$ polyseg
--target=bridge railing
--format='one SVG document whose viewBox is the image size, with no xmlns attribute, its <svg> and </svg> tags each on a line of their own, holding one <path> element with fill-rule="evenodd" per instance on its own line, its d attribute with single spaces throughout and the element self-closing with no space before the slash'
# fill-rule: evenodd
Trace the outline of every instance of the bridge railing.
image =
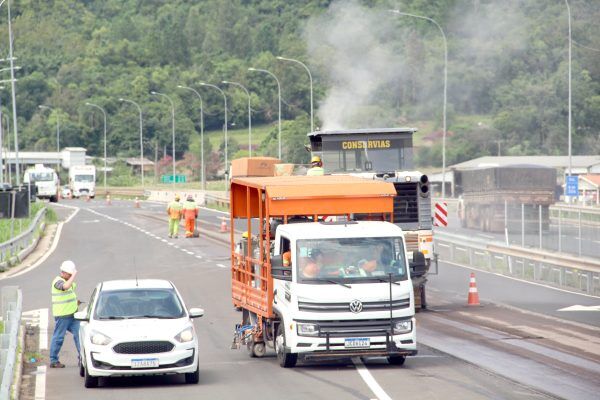
<svg viewBox="0 0 600 400">
<path fill-rule="evenodd" d="M 15 256 L 19 259 L 22 259 L 32 251 L 39 239 L 40 233 L 43 229 L 45 224 L 45 220 L 46 208 L 44 207 L 37 213 L 27 230 L 15 237 L 7 241 L 0 244 L 0 271 L 5 271 Z"/>
<path fill-rule="evenodd" d="M 16 286 L 5 286 L 0 291 L 0 328 L 0 361 L 0 400 L 6 400 L 10 399 L 10 389 L 13 382 L 17 352 L 19 328 L 21 323 L 22 305 L 22 294 L 20 289 Z"/>
<path fill-rule="evenodd" d="M 593 295 L 600 295 L 600 260 L 580 258 L 515 246 L 484 242 L 480 239 L 437 231 L 434 236 L 434 246 L 440 260 L 494 273 L 521 279 L 550 285 L 570 290 L 574 290 Z"/>
</svg>

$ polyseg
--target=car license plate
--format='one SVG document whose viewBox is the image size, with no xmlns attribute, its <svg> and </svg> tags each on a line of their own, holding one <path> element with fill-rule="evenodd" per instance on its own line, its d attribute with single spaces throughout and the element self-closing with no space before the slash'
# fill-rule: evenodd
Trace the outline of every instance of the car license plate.
<svg viewBox="0 0 600 400">
<path fill-rule="evenodd" d="M 345 348 L 366 348 L 370 347 L 370 338 L 346 338 L 345 341 Z"/>
<path fill-rule="evenodd" d="M 152 368 L 159 367 L 159 361 L 156 357 L 151 359 L 132 359 L 131 362 L 131 368 Z"/>
</svg>

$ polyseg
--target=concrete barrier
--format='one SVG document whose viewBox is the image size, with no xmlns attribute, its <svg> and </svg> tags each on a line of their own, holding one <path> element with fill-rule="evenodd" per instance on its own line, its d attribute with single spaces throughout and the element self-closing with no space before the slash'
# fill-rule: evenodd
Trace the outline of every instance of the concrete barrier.
<svg viewBox="0 0 600 400">
<path fill-rule="evenodd" d="M 205 205 L 205 192 L 200 190 L 175 190 L 177 191 L 169 190 L 149 190 L 148 200 L 167 203 L 173 200 L 175 195 L 176 194 L 180 195 L 182 202 L 186 199 L 188 195 L 192 196 L 198 205 Z"/>
</svg>

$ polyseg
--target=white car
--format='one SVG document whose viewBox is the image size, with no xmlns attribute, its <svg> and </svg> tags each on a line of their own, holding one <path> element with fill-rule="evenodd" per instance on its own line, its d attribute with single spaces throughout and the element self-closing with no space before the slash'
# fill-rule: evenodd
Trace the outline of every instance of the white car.
<svg viewBox="0 0 600 400">
<path fill-rule="evenodd" d="M 80 336 L 81 352 L 80 375 L 85 378 L 85 387 L 89 388 L 98 386 L 98 377 L 175 374 L 184 374 L 186 383 L 199 383 L 198 342 L 192 319 L 203 316 L 205 310 L 197 308 L 186 309 L 180 294 L 171 282 L 164 280 L 133 280 L 107 281 L 99 284 L 92 293 L 88 306 L 83 311 L 75 313 L 75 318 L 81 321 Z"/>
<path fill-rule="evenodd" d="M 63 186 L 61 189 L 61 197 L 64 198 L 71 198 L 72 196 L 72 194 L 71 189 L 67 186 Z"/>
</svg>

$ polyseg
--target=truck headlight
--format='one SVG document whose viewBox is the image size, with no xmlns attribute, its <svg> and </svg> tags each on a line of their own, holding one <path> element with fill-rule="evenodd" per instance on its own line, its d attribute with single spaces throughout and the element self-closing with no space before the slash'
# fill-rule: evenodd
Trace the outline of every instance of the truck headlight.
<svg viewBox="0 0 600 400">
<path fill-rule="evenodd" d="M 193 340 L 194 336 L 194 332 L 192 327 L 188 327 L 175 336 L 175 338 L 178 342 L 183 343 L 189 342 Z"/>
<path fill-rule="evenodd" d="M 412 331 L 412 321 L 408 320 L 406 321 L 399 321 L 394 323 L 394 333 L 397 334 L 407 333 Z"/>
<path fill-rule="evenodd" d="M 300 336 L 318 336 L 319 334 L 319 327 L 317 324 L 309 323 L 296 323 L 297 327 L 297 334 Z"/>
<path fill-rule="evenodd" d="M 101 333 L 96 331 L 92 331 L 90 339 L 93 344 L 98 345 L 106 345 L 110 343 L 112 339 L 109 337 Z"/>
</svg>

